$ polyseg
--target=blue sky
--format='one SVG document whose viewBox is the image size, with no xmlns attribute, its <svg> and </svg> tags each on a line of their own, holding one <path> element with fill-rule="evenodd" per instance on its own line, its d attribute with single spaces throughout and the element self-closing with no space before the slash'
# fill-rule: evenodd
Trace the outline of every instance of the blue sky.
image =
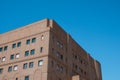
<svg viewBox="0 0 120 80">
<path fill-rule="evenodd" d="M 3 33 L 20 27 L 34 22 L 42 19 L 47 18 L 56 20 L 62 28 L 72 35 L 72 36 L 87 52 L 91 54 L 91 56 L 100 61 L 102 68 L 102 72 L 103 80 L 120 80 L 120 31 L 120 1 L 118 0 L 0 0 L 0 33 Z"/>
</svg>

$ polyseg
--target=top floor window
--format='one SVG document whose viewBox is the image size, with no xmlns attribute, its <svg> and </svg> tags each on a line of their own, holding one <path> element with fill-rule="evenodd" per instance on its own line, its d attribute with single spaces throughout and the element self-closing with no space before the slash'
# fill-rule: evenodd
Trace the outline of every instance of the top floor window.
<svg viewBox="0 0 120 80">
<path fill-rule="evenodd" d="M 36 42 L 36 38 L 32 38 L 32 43 L 35 43 Z"/>
</svg>

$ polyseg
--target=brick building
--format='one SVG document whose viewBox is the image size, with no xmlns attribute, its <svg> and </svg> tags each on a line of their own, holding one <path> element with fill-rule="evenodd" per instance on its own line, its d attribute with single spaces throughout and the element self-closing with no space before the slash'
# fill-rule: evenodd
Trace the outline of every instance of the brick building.
<svg viewBox="0 0 120 80">
<path fill-rule="evenodd" d="M 0 34 L 0 80 L 102 80 L 101 69 L 100 63 L 96 60 L 95 60 L 82 48 L 75 42 L 71 36 L 62 29 L 61 28 L 56 22 L 52 20 L 45 19 L 41 21 L 39 21 L 34 23 L 20 28 L 3 34 Z"/>
</svg>

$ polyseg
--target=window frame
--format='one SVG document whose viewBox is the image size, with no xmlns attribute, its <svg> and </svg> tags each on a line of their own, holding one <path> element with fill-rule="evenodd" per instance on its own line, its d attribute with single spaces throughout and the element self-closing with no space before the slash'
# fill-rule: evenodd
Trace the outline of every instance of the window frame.
<svg viewBox="0 0 120 80">
<path fill-rule="evenodd" d="M 27 39 L 26 42 L 27 45 L 31 44 L 30 43 L 30 39 Z"/>
<path fill-rule="evenodd" d="M 30 55 L 30 53 L 28 49 L 26 52 L 25 50 L 25 57 Z"/>
<path fill-rule="evenodd" d="M 20 47 L 21 46 L 21 42 L 18 42 L 17 45 L 17 47 Z"/>
<path fill-rule="evenodd" d="M 34 62 L 29 62 L 29 68 L 33 68 L 34 66 Z"/>
<path fill-rule="evenodd" d="M 13 45 L 12 43 L 12 48 L 16 48 L 16 43 L 14 43 Z"/>
<path fill-rule="evenodd" d="M 38 66 L 42 66 L 43 64 L 43 60 L 39 60 L 38 62 Z"/>
<path fill-rule="evenodd" d="M 23 65 L 23 69 L 27 69 L 28 67 L 28 63 L 24 63 Z"/>
<path fill-rule="evenodd" d="M 35 43 L 36 42 L 36 38 L 32 38 L 32 43 Z"/>
<path fill-rule="evenodd" d="M 35 49 L 33 49 L 30 51 L 30 55 L 34 55 L 35 53 Z"/>
<path fill-rule="evenodd" d="M 12 66 L 9 66 L 8 68 L 8 72 L 12 72 Z"/>
<path fill-rule="evenodd" d="M 4 51 L 7 51 L 8 50 L 8 46 L 5 46 L 4 49 Z"/>
<path fill-rule="evenodd" d="M 15 57 L 13 53 L 11 56 L 10 54 L 10 60 L 13 60 Z"/>
</svg>

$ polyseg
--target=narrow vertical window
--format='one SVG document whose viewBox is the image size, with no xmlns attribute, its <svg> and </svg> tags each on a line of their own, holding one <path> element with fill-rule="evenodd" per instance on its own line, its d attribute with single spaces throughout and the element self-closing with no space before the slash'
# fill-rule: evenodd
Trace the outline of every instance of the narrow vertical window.
<svg viewBox="0 0 120 80">
<path fill-rule="evenodd" d="M 4 49 L 5 52 L 8 48 L 8 46 L 5 46 Z"/>
<path fill-rule="evenodd" d="M 27 69 L 28 65 L 26 62 L 24 65 L 23 63 L 23 69 Z"/>
<path fill-rule="evenodd" d="M 43 51 L 43 47 L 40 48 L 40 53 L 44 52 Z"/>
<path fill-rule="evenodd" d="M 17 47 L 20 47 L 21 46 L 21 42 L 18 42 L 17 45 Z"/>
<path fill-rule="evenodd" d="M 43 34 L 41 37 L 41 40 L 45 39 L 44 38 Z"/>
<path fill-rule="evenodd" d="M 4 73 L 3 72 L 3 68 L 0 68 L 0 74 Z"/>
<path fill-rule="evenodd" d="M 13 53 L 10 57 L 10 60 L 13 60 L 14 59 L 14 55 Z"/>
<path fill-rule="evenodd" d="M 26 39 L 26 44 L 30 44 L 30 39 L 28 39 L 27 41 Z"/>
<path fill-rule="evenodd" d="M 35 43 L 36 42 L 36 38 L 32 38 L 32 43 Z"/>
</svg>

